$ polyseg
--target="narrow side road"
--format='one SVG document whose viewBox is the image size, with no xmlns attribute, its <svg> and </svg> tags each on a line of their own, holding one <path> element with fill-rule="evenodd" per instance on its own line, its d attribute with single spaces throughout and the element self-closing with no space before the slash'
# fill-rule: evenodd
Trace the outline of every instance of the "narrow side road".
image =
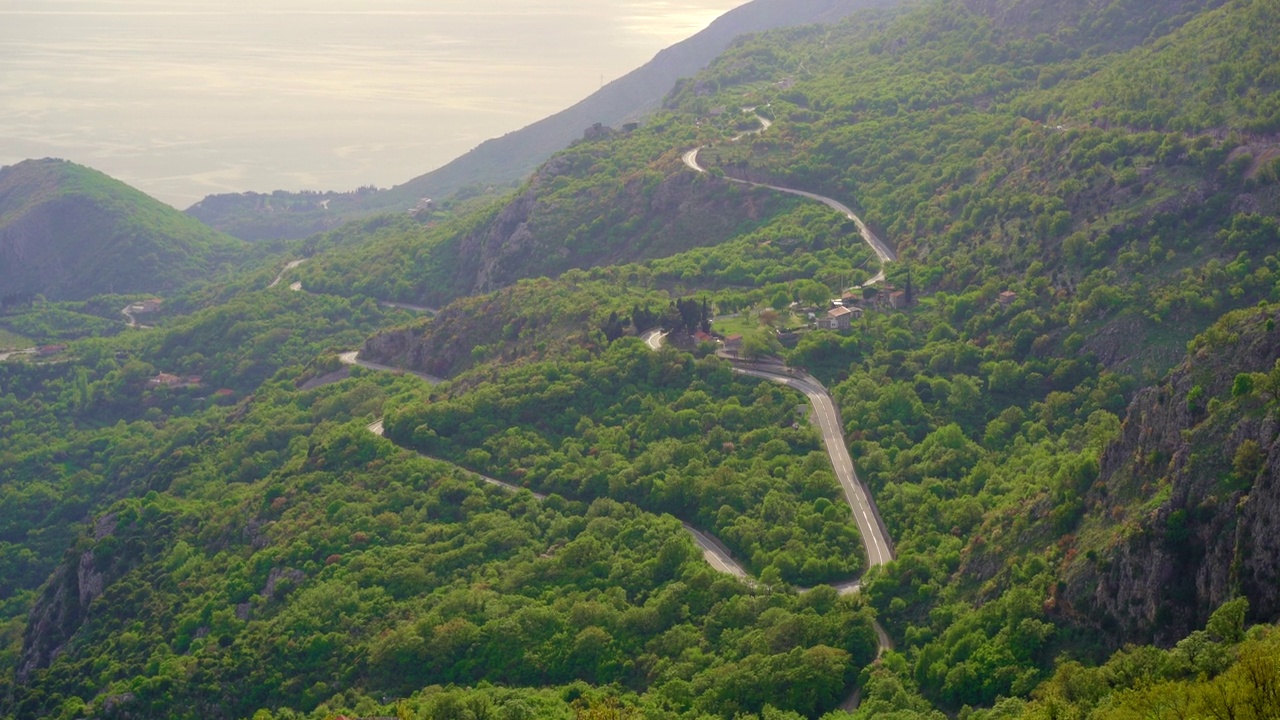
<svg viewBox="0 0 1280 720">
<path fill-rule="evenodd" d="M 881 263 L 881 270 L 863 285 L 869 285 L 885 281 L 884 265 L 897 260 L 896 253 L 876 235 L 868 227 L 850 208 L 834 199 L 806 191 L 761 183 L 730 177 L 726 175 L 726 179 L 732 182 L 753 187 L 765 188 L 778 192 L 794 195 L 822 203 L 842 214 L 856 225 L 865 243 L 874 251 Z M 700 146 L 683 153 L 682 162 L 691 170 L 704 174 L 707 170 L 698 163 L 698 155 L 705 146 Z M 732 141 L 736 141 L 747 135 L 763 133 L 773 124 L 770 120 L 756 115 L 762 126 L 759 130 L 737 136 Z"/>
<path fill-rule="evenodd" d="M 126 317 L 128 327 L 138 329 L 153 329 L 153 326 L 143 324 L 138 322 L 135 316 L 131 310 L 132 304 L 125 306 L 120 313 Z"/>
<path fill-rule="evenodd" d="M 353 351 L 339 354 L 339 360 L 344 364 L 363 367 L 367 369 L 388 372 L 414 375 L 426 381 L 431 384 L 439 384 L 445 382 L 443 379 L 424 373 L 416 372 L 359 359 L 359 351 Z"/>
<path fill-rule="evenodd" d="M 384 307 L 391 307 L 431 315 L 439 314 L 440 309 L 430 307 L 390 301 L 378 300 L 378 304 Z M 287 272 L 305 262 L 305 258 L 288 262 L 267 288 L 273 288 L 281 282 Z M 289 290 L 296 292 L 304 291 L 301 281 L 289 284 Z M 132 321 L 132 316 L 125 312 L 130 317 Z"/>
<path fill-rule="evenodd" d="M 403 303 L 387 301 L 380 301 L 380 304 L 385 307 L 391 307 L 432 315 L 437 315 L 440 311 L 438 308 L 434 308 Z"/>
<path fill-rule="evenodd" d="M 284 276 L 288 271 L 293 269 L 305 262 L 305 258 L 288 262 L 280 272 L 268 286 L 268 288 L 272 288 L 278 285 L 282 280 Z"/>
<path fill-rule="evenodd" d="M 656 351 L 660 350 L 663 340 L 667 334 L 660 329 L 651 330 L 641 335 L 641 338 L 651 350 Z"/>
<path fill-rule="evenodd" d="M 474 472 L 475 471 L 465 471 L 486 483 L 514 493 L 518 493 L 528 489 Z M 367 429 L 374 434 L 380 436 L 385 436 L 385 431 L 383 420 L 379 419 L 369 425 Z M 545 500 L 547 496 L 530 490 L 529 491 L 537 500 Z M 424 454 L 423 457 L 429 457 Z"/>
</svg>

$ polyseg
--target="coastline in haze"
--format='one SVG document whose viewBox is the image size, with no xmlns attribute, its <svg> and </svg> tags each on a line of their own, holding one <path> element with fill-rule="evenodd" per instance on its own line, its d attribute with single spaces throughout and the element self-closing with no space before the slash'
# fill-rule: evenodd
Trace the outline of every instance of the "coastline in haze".
<svg viewBox="0 0 1280 720">
<path fill-rule="evenodd" d="M 183 209 L 209 193 L 276 190 L 349 190 L 362 185 L 390 186 L 439 166 L 488 139 L 516 129 L 570 105 L 651 58 L 659 50 L 693 34 L 744 0 L 694 0 L 690 2 L 512 0 L 368 0 L 352 11 L 346 2 L 283 0 L 166 3 L 143 0 L 17 0 L 0 11 L 0 166 L 32 157 L 60 156 L 101 170 Z"/>
</svg>

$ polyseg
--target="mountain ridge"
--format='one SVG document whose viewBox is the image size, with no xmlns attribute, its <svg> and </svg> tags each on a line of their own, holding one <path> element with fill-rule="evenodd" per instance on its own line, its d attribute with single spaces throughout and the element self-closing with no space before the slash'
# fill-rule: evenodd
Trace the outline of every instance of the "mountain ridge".
<svg viewBox="0 0 1280 720">
<path fill-rule="evenodd" d="M 693 74 L 719 55 L 736 37 L 773 28 L 835 21 L 862 9 L 894 5 L 900 0 L 756 0 L 730 10 L 692 37 L 663 50 L 643 66 L 611 82 L 578 103 L 520 129 L 486 141 L 443 166 L 386 190 L 345 193 L 246 193 L 208 196 L 185 211 L 212 226 L 248 240 L 301 237 L 331 228 L 344 221 L 375 212 L 411 210 L 424 198 L 441 199 L 469 186 L 508 185 L 522 181 L 538 165 L 598 124 L 608 126 L 638 121 L 657 106 L 679 78 Z"/>
</svg>

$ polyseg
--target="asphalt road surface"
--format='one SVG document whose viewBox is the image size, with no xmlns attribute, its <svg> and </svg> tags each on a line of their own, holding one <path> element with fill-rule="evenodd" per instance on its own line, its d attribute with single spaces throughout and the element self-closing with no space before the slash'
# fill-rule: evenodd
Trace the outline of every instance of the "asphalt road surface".
<svg viewBox="0 0 1280 720">
<path fill-rule="evenodd" d="M 405 373 L 414 375 L 426 381 L 431 384 L 439 384 L 445 381 L 443 379 L 424 373 L 416 372 L 359 359 L 359 351 L 353 351 L 339 354 L 339 359 L 343 364 L 360 366 L 369 369 L 373 370 L 404 374 Z"/>
<path fill-rule="evenodd" d="M 878 274 L 863 284 L 867 285 L 882 282 L 885 278 L 883 267 L 888 262 L 896 261 L 896 253 L 867 227 L 864 221 L 855 214 L 844 204 L 831 198 L 806 191 L 733 178 L 726 176 L 729 181 L 745 185 L 764 188 L 820 202 L 842 214 L 856 225 L 864 241 L 876 254 L 881 261 L 882 269 Z M 684 153 L 682 159 L 686 166 L 699 173 L 707 172 L 698 162 L 698 155 L 704 147 L 700 146 Z M 735 141 L 748 134 L 760 133 L 768 129 L 773 123 L 757 115 L 762 125 L 760 129 L 734 138 Z"/>
<path fill-rule="evenodd" d="M 892 547 L 871 496 L 857 474 L 845 444 L 841 425 L 833 403 L 825 388 L 816 379 L 803 375 L 762 368 L 734 367 L 736 372 L 785 384 L 799 390 L 807 396 L 814 409 L 814 420 L 819 427 L 836 476 L 843 490 L 865 544 L 869 566 L 883 565 L 894 559 Z M 846 584 L 849 592 L 856 590 L 856 584 Z"/>
</svg>

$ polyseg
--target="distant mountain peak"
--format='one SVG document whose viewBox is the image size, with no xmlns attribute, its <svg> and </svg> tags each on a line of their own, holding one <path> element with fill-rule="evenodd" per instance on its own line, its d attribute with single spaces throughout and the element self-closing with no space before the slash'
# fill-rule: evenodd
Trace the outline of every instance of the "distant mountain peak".
<svg viewBox="0 0 1280 720">
<path fill-rule="evenodd" d="M 244 244 L 218 232 L 127 185 L 93 169 L 64 160 L 47 158 L 25 161 L 0 169 L 0 287 L 8 294 L 41 294 L 52 299 L 82 299 L 101 293 L 164 292 L 206 275 L 219 263 L 236 256 Z"/>
</svg>

